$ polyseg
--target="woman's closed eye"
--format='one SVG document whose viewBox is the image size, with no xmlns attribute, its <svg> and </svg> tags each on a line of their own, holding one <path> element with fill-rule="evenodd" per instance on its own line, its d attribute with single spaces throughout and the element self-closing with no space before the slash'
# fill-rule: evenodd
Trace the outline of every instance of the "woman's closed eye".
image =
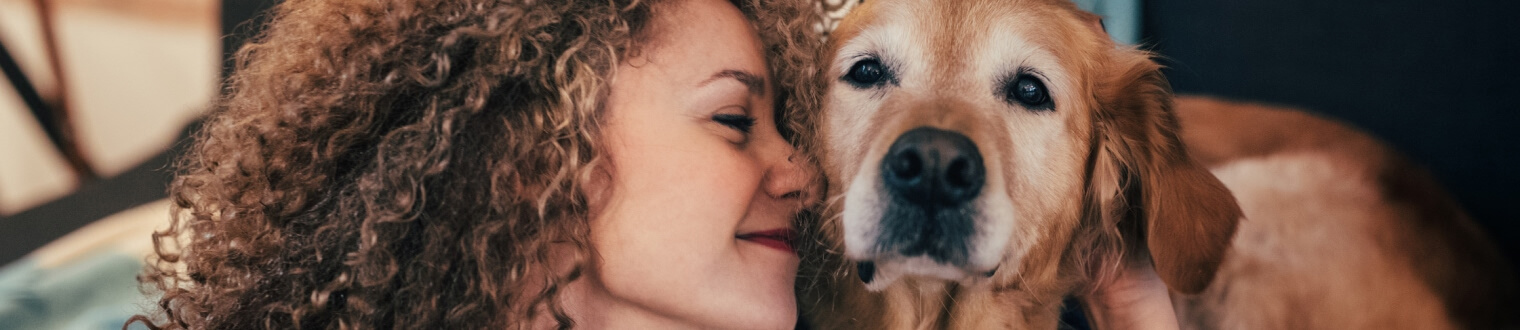
<svg viewBox="0 0 1520 330">
<path fill-rule="evenodd" d="M 756 122 L 756 119 L 752 116 L 745 114 L 716 114 L 711 118 L 716 122 L 740 132 L 747 136 Z"/>
</svg>

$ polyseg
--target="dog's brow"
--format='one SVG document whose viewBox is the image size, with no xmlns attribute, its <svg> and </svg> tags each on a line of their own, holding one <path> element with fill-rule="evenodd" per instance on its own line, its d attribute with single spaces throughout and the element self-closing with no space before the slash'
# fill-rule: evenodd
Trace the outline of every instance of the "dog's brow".
<svg viewBox="0 0 1520 330">
<path fill-rule="evenodd" d="M 731 78 L 736 80 L 745 85 L 749 92 L 754 95 L 759 96 L 764 95 L 766 83 L 764 78 L 759 75 L 746 71 L 735 69 L 727 69 L 719 72 L 701 82 L 698 86 L 705 86 L 722 79 L 727 78 Z"/>
</svg>

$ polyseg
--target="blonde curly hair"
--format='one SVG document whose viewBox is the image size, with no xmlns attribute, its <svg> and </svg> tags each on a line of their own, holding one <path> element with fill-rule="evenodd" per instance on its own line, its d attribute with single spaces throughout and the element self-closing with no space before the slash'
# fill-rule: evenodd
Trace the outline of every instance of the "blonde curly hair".
<svg viewBox="0 0 1520 330">
<path fill-rule="evenodd" d="M 153 235 L 157 252 L 140 278 L 147 290 L 163 292 L 155 315 L 140 315 L 132 321 L 155 329 L 526 328 L 536 319 L 551 317 L 561 329 L 575 325 L 556 301 L 557 290 L 579 277 L 589 256 L 587 208 L 581 184 L 603 160 L 598 122 L 612 72 L 646 42 L 658 1 L 618 0 L 288 0 L 276 7 L 266 32 L 237 53 L 237 73 L 229 79 L 229 90 L 181 160 L 170 193 L 176 209 L 169 228 Z M 778 126 L 793 143 L 818 103 L 817 56 L 820 9 L 808 1 L 733 0 L 759 31 L 776 85 Z M 575 269 L 566 275 L 551 271 L 550 245 L 567 243 L 575 248 Z"/>
</svg>

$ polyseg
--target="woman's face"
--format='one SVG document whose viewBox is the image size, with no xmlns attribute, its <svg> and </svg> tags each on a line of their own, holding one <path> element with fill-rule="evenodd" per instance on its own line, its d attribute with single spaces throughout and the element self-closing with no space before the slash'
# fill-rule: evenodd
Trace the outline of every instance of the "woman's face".
<svg viewBox="0 0 1520 330">
<path fill-rule="evenodd" d="M 795 149 L 780 136 L 774 123 L 771 81 L 756 31 L 736 7 L 723 0 L 692 0 L 658 7 L 652 30 L 654 37 L 640 57 L 627 60 L 615 72 L 603 124 L 611 178 L 591 184 L 591 241 L 595 256 L 588 278 L 591 291 L 578 318 L 600 318 L 615 325 L 642 328 L 639 324 L 667 328 L 673 324 L 705 328 L 792 328 L 796 318 L 793 283 L 799 260 L 790 245 L 793 218 L 810 195 L 811 170 L 790 160 Z"/>
</svg>

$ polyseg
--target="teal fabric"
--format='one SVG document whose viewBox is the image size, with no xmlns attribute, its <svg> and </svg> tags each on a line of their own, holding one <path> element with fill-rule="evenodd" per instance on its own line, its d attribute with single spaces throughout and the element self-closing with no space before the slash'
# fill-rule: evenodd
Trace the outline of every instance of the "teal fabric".
<svg viewBox="0 0 1520 330">
<path fill-rule="evenodd" d="M 1135 45 L 1140 41 L 1141 15 L 1140 0 L 1073 0 L 1080 8 L 1102 16 L 1104 25 L 1111 38 L 1120 44 Z"/>
<path fill-rule="evenodd" d="M 40 268 L 34 260 L 24 259 L 0 269 L 0 329 L 63 329 L 76 330 L 121 329 L 126 320 L 132 316 L 150 310 L 153 302 L 138 290 L 136 276 L 143 265 L 139 259 L 110 251 L 99 251 L 78 261 L 55 268 Z M 141 324 L 129 329 L 145 329 Z"/>
</svg>

